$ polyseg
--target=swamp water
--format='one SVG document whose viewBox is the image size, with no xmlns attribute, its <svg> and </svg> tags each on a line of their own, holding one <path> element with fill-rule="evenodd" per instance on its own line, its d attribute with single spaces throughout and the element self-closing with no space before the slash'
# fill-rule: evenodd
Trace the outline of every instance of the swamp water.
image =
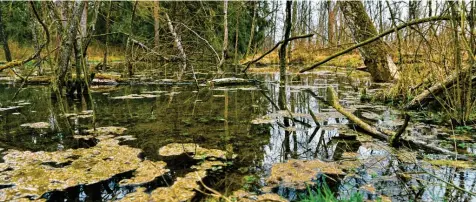
<svg viewBox="0 0 476 202">
<path fill-rule="evenodd" d="M 396 130 L 402 123 L 400 112 L 381 105 L 360 103 L 360 94 L 351 86 L 369 86 L 371 82 L 366 78 L 352 81 L 351 85 L 345 74 L 326 72 L 317 72 L 312 74 L 294 75 L 288 76 L 288 84 L 279 88 L 279 74 L 253 74 L 248 76 L 262 82 L 258 85 L 219 87 L 202 87 L 198 92 L 194 85 L 146 85 L 93 87 L 92 102 L 86 98 L 79 100 L 52 100 L 47 86 L 30 86 L 21 90 L 14 102 L 9 102 L 18 89 L 13 84 L 0 86 L 0 146 L 2 161 L 0 168 L 0 199 L 7 200 L 17 199 L 22 200 L 34 199 L 56 201 L 102 201 L 117 200 L 134 201 L 153 200 L 160 201 L 184 199 L 203 200 L 207 197 L 194 189 L 200 189 L 202 182 L 227 196 L 240 189 L 259 194 L 270 192 L 276 193 L 288 200 L 299 200 L 301 194 L 307 193 L 304 183 L 319 184 L 325 178 L 331 188 L 341 198 L 347 198 L 357 192 L 361 193 L 365 199 L 374 200 L 411 201 L 476 201 L 476 197 L 470 194 L 476 191 L 476 175 L 473 162 L 461 162 L 456 166 L 440 155 L 426 154 L 421 150 L 391 149 L 386 144 L 354 131 L 352 126 L 346 118 L 323 102 L 328 85 L 338 90 L 341 102 L 348 110 L 353 111 L 367 121 L 388 129 Z M 427 138 L 429 142 L 449 132 L 436 126 L 413 122 L 407 129 L 407 133 L 417 134 L 419 138 Z M 313 179 L 302 179 L 290 170 L 317 170 L 289 159 L 311 160 L 318 159 L 326 166 L 333 164 L 334 168 L 324 172 L 324 168 L 318 168 Z M 285 95 L 286 110 L 278 110 L 280 96 Z M 466 192 L 455 189 L 451 184 L 462 187 Z M 169 197 L 177 189 L 180 194 Z M 316 122 L 309 111 L 315 114 Z M 248 198 L 257 201 L 257 196 Z M 473 152 L 472 147 L 465 152 Z"/>
</svg>

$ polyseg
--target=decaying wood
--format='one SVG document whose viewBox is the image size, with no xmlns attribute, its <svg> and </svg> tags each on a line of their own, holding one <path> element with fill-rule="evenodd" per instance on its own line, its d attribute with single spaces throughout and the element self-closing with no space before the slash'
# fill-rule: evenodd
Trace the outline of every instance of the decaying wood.
<svg viewBox="0 0 476 202">
<path fill-rule="evenodd" d="M 366 123 L 356 116 L 343 108 L 339 103 L 339 100 L 337 94 L 332 87 L 327 87 L 327 100 L 328 104 L 335 108 L 339 112 L 345 116 L 355 124 L 366 132 L 371 136 L 378 139 L 383 140 L 388 142 L 393 146 L 397 145 L 397 140 L 401 140 L 399 142 L 406 145 L 409 145 L 426 150 L 443 154 L 459 159 L 467 160 L 469 159 L 466 155 L 459 154 L 437 146 L 431 145 L 426 142 L 414 139 L 404 138 L 400 139 L 400 137 L 403 133 L 405 129 L 404 127 L 408 126 L 409 117 L 406 117 L 404 125 L 399 129 L 397 133 L 390 131 L 380 131 Z M 390 143 L 392 141 L 394 143 Z"/>
<path fill-rule="evenodd" d="M 297 36 L 289 38 L 286 40 L 279 41 L 279 42 L 275 44 L 275 46 L 260 56 L 255 59 L 252 60 L 244 63 L 241 65 L 246 65 L 245 69 L 242 70 L 243 73 L 247 71 L 251 65 L 257 62 L 263 58 L 267 55 L 274 51 L 276 49 L 282 44 L 286 41 L 290 41 L 298 39 L 313 37 L 315 35 L 313 34 L 309 34 L 305 35 Z"/>
<path fill-rule="evenodd" d="M 406 104 L 404 108 L 407 109 L 413 109 L 418 107 L 424 105 L 429 98 L 434 95 L 436 95 L 440 93 L 445 89 L 451 88 L 456 82 L 458 78 L 462 78 L 468 72 L 468 68 L 466 68 L 462 70 L 460 74 L 454 74 L 447 78 L 443 81 L 436 84 L 428 88 L 414 98 L 408 103 Z M 475 76 L 472 80 L 476 80 Z"/>
<path fill-rule="evenodd" d="M 220 79 L 215 79 L 208 81 L 208 84 L 211 86 L 220 86 L 237 85 L 242 85 L 255 84 L 256 82 L 256 80 L 247 79 L 239 78 L 222 78 Z"/>
</svg>

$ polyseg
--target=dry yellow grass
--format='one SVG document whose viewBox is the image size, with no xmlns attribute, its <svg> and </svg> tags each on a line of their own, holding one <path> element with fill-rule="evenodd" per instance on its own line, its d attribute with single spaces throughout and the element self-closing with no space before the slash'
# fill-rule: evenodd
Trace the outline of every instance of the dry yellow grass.
<svg viewBox="0 0 476 202">
<path fill-rule="evenodd" d="M 324 59 L 334 53 L 338 51 L 338 50 L 321 49 L 316 47 L 314 44 L 308 45 L 305 43 L 296 43 L 294 47 L 290 56 L 288 54 L 288 63 L 295 64 L 309 65 L 320 61 Z M 325 66 L 350 67 L 355 68 L 360 67 L 364 65 L 359 54 L 356 52 L 351 52 L 353 53 L 343 55 L 330 61 L 325 64 Z M 278 64 L 279 60 L 278 55 L 278 50 L 276 50 L 271 53 L 263 58 L 258 62 L 261 64 Z M 241 61 L 243 63 L 251 60 L 263 54 L 264 53 L 257 53 L 256 55 L 247 57 Z"/>
<path fill-rule="evenodd" d="M 11 39 L 8 43 L 9 47 L 12 57 L 13 60 L 20 60 L 28 57 L 34 53 L 34 47 L 26 44 L 21 44 L 15 41 L 11 41 Z M 0 61 L 6 61 L 5 57 L 5 53 L 2 47 L 0 50 Z"/>
<path fill-rule="evenodd" d="M 34 53 L 34 47 L 29 44 L 21 44 L 15 41 L 9 41 L 9 47 L 13 60 L 17 59 L 20 60 L 28 57 Z M 93 62 L 102 62 L 104 56 L 104 52 L 105 46 L 102 44 L 96 43 L 92 43 L 88 48 L 88 59 Z M 109 46 L 108 62 L 118 61 L 124 59 L 124 55 L 123 48 L 119 46 Z M 0 61 L 5 61 L 5 54 L 2 47 L 0 50 Z M 52 46 L 50 49 L 51 50 L 55 49 Z"/>
</svg>

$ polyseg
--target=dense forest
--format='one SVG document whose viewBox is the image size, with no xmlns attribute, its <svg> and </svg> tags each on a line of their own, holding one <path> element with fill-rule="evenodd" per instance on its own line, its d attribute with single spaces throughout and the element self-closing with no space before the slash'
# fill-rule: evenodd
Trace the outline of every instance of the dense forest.
<svg viewBox="0 0 476 202">
<path fill-rule="evenodd" d="M 137 1 L 0 1 L 0 149 L 0 201 L 13 201 L 296 201 L 476 201 L 476 195 L 476 76 L 476 1 L 205 1 Z"/>
</svg>

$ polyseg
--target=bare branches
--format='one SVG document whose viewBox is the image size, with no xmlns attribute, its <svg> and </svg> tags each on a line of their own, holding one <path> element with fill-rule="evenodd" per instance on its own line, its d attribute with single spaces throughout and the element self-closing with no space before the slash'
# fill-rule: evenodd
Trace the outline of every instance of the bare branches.
<svg viewBox="0 0 476 202">
<path fill-rule="evenodd" d="M 378 40 L 383 37 L 394 32 L 407 27 L 410 26 L 428 22 L 437 21 L 448 20 L 453 19 L 449 16 L 434 16 L 436 17 L 425 18 L 412 21 L 405 23 L 394 28 L 392 28 L 376 36 L 366 40 L 362 42 L 348 48 L 332 55 L 321 61 L 308 67 L 301 70 L 300 69 L 300 73 L 302 73 L 313 69 L 329 61 L 346 53 L 350 52 L 355 49 L 371 43 Z"/>
<path fill-rule="evenodd" d="M 34 54 L 25 59 L 20 61 L 18 60 L 16 60 L 9 62 L 4 65 L 0 66 L 0 72 L 4 70 L 5 69 L 12 68 L 18 66 L 20 66 L 31 61 L 39 56 L 43 48 L 47 46 L 49 44 L 50 40 L 50 36 L 49 31 L 47 27 L 41 19 L 35 7 L 33 2 L 30 1 L 30 5 L 37 20 L 41 25 L 46 35 L 46 39 L 45 43 L 42 44 Z"/>
<path fill-rule="evenodd" d="M 274 51 L 276 49 L 282 44 L 286 41 L 290 41 L 298 39 L 313 37 L 315 35 L 313 34 L 306 34 L 308 35 L 304 35 L 292 37 L 286 40 L 283 40 L 275 44 L 275 46 L 266 52 L 264 54 L 253 60 L 245 63 L 242 65 L 247 65 L 245 69 L 242 70 L 242 72 L 246 72 L 251 65 L 257 62 L 263 58 L 267 55 Z"/>
</svg>

